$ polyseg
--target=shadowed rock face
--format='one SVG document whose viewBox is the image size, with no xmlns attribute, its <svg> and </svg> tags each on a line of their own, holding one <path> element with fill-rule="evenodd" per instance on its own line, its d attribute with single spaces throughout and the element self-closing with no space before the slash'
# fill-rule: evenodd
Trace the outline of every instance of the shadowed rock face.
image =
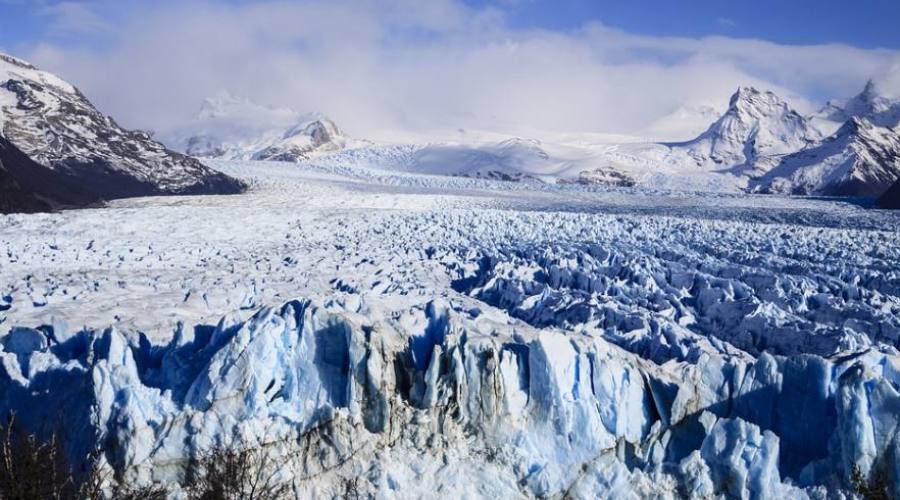
<svg viewBox="0 0 900 500">
<path fill-rule="evenodd" d="M 33 193 L 26 190 L 21 187 L 5 166 L 12 161 L 6 144 L 0 138 L 0 213 L 27 213 L 47 211 L 51 208 L 48 204 L 36 197 Z"/>
<path fill-rule="evenodd" d="M 880 196 L 876 202 L 876 207 L 886 209 L 900 209 L 900 180 L 891 186 L 885 193 Z"/>
<path fill-rule="evenodd" d="M 13 147 L 30 162 L 17 159 L 5 168 L 21 187 L 62 205 L 80 206 L 114 198 L 155 195 L 210 194 L 229 194 L 241 192 L 245 187 L 242 182 L 210 169 L 195 159 L 170 151 L 143 132 L 124 130 L 111 118 L 100 113 L 77 88 L 54 76 L 17 59 L 0 55 L 0 134 L 7 145 Z"/>
<path fill-rule="evenodd" d="M 43 211 L 48 208 L 44 205 L 32 195 L 20 189 L 6 172 L 3 170 L 0 174 L 0 213 L 27 213 Z"/>
</svg>

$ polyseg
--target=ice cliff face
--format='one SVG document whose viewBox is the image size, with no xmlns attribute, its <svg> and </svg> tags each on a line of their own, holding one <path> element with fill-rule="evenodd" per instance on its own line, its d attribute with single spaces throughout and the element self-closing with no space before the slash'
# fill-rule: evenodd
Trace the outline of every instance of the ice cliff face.
<svg viewBox="0 0 900 500">
<path fill-rule="evenodd" d="M 771 164 L 769 158 L 797 151 L 806 147 L 818 139 L 819 134 L 808 121 L 772 92 L 763 92 L 751 87 L 741 87 L 731 98 L 728 110 L 703 133 L 692 141 L 672 145 L 674 155 L 684 155 L 700 166 L 719 169 L 727 169 L 736 167 L 766 170 Z"/>
<path fill-rule="evenodd" d="M 0 135 L 39 166 L 29 166 L 19 161 L 13 175 L 22 187 L 64 205 L 76 205 L 114 198 L 167 194 L 223 194 L 240 192 L 244 187 L 241 182 L 209 169 L 194 159 L 170 151 L 143 132 L 124 130 L 111 118 L 102 114 L 72 85 L 23 61 L 0 54 Z"/>
<path fill-rule="evenodd" d="M 191 453 L 228 442 L 276 443 L 282 470 L 300 496 L 334 494 L 345 479 L 366 470 L 368 489 L 414 493 L 424 474 L 432 488 L 464 492 L 472 476 L 448 470 L 442 475 L 430 476 L 450 460 L 463 469 L 494 475 L 481 494 L 592 497 L 625 493 L 697 498 L 723 494 L 738 498 L 805 498 L 819 488 L 845 485 L 854 465 L 865 474 L 885 467 L 895 495 L 900 492 L 898 420 L 900 365 L 896 356 L 872 351 L 833 360 L 810 355 L 787 358 L 765 354 L 756 358 L 739 352 L 704 353 L 695 359 L 653 363 L 598 337 L 507 325 L 505 320 L 435 302 L 375 320 L 366 306 L 299 301 L 260 311 L 248 321 L 180 329 L 170 344 L 156 347 L 142 337 L 127 339 L 114 330 L 70 332 L 60 325 L 39 330 L 15 328 L 4 338 L 0 372 L 0 408 L 46 432 L 38 423 L 63 426 L 70 456 L 82 457 L 102 443 L 104 463 L 131 484 L 178 480 Z M 660 334 L 652 341 L 663 348 L 673 337 Z M 402 457 L 404 465 L 394 464 L 386 457 Z"/>
</svg>

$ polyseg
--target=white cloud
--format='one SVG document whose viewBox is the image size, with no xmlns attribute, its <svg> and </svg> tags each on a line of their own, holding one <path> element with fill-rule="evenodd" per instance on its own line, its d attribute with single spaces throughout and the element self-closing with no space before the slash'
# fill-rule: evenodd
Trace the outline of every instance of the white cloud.
<svg viewBox="0 0 900 500">
<path fill-rule="evenodd" d="M 475 9 L 452 0 L 337 1 L 269 2 L 230 4 L 166 2 L 132 12 L 115 28 L 114 43 L 104 49 L 41 44 L 25 56 L 75 82 L 100 106 L 128 126 L 164 130 L 190 119 L 202 99 L 224 88 L 266 104 L 290 106 L 302 111 L 321 110 L 356 136 L 372 136 L 385 129 L 423 130 L 474 128 L 632 133 L 682 105 L 694 103 L 724 104 L 737 85 L 750 84 L 770 88 L 787 96 L 800 108 L 810 108 L 810 102 L 857 92 L 867 77 L 884 73 L 900 60 L 897 52 L 859 49 L 841 45 L 785 46 L 763 41 L 713 37 L 699 39 L 635 35 L 594 23 L 568 33 L 510 29 L 497 9 Z"/>
<path fill-rule="evenodd" d="M 38 8 L 40 15 L 49 18 L 49 33 L 53 35 L 94 35 L 110 31 L 111 27 L 95 10 L 96 6 L 93 2 L 77 1 L 63 1 L 52 3 L 41 3 Z"/>
<path fill-rule="evenodd" d="M 720 27 L 728 29 L 733 28 L 737 26 L 737 22 L 731 18 L 723 17 L 719 17 L 716 21 Z"/>
</svg>

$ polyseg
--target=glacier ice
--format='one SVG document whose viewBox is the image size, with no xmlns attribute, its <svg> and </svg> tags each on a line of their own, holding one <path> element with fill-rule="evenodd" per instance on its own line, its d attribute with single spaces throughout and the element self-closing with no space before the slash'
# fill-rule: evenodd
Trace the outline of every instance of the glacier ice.
<svg viewBox="0 0 900 500">
<path fill-rule="evenodd" d="M 17 420 L 39 434 L 61 431 L 69 456 L 79 462 L 99 448 L 104 469 L 128 484 L 178 483 L 190 458 L 219 445 L 263 446 L 282 457 L 279 476 L 291 481 L 298 497 L 332 497 L 356 480 L 361 491 L 385 498 L 433 497 L 822 498 L 846 496 L 854 470 L 869 478 L 884 474 L 897 494 L 898 281 L 897 216 L 834 201 L 566 186 L 554 187 L 389 172 L 356 165 L 295 165 L 225 162 L 215 164 L 253 184 L 250 193 L 238 197 L 123 200 L 105 209 L 0 219 L 0 338 L 0 412 L 16 411 Z"/>
<path fill-rule="evenodd" d="M 498 471 L 504 478 L 493 483 L 502 493 L 551 496 L 567 492 L 587 497 L 604 491 L 613 496 L 638 489 L 665 496 L 720 494 L 741 498 L 806 497 L 806 488 L 846 484 L 854 464 L 867 474 L 877 466 L 886 466 L 895 493 L 900 472 L 896 467 L 900 366 L 898 357 L 873 351 L 831 360 L 810 354 L 794 357 L 705 353 L 694 359 L 653 363 L 598 336 L 569 334 L 480 316 L 441 301 L 385 315 L 362 304 L 352 311 L 334 302 L 294 300 L 278 308 L 264 308 L 245 321 L 223 318 L 218 324 L 179 328 L 169 343 L 157 346 L 143 336 L 127 336 L 115 330 L 66 332 L 47 327 L 40 329 L 15 328 L 3 340 L 0 411 L 14 412 L 38 434 L 60 425 L 71 457 L 85 457 L 102 443 L 103 463 L 129 482 L 178 481 L 186 459 L 202 450 L 232 442 L 250 443 L 279 442 L 296 491 L 320 492 L 362 467 L 374 467 L 368 487 L 375 491 L 384 483 L 401 484 L 424 480 L 422 473 L 411 470 L 385 478 L 378 456 L 408 453 L 439 464 L 450 460 Z"/>
</svg>

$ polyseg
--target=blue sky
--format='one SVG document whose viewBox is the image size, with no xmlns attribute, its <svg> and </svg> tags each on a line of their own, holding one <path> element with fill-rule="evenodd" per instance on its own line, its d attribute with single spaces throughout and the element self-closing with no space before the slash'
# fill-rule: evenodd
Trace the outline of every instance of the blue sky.
<svg viewBox="0 0 900 500">
<path fill-rule="evenodd" d="M 517 26 L 553 29 L 571 29 L 579 27 L 587 20 L 594 20 L 635 33 L 651 35 L 698 37 L 710 35 L 723 35 L 745 38 L 759 38 L 781 43 L 798 44 L 844 43 L 867 48 L 881 47 L 900 48 L 900 1 L 894 0 L 658 0 L 525 0 L 504 2 L 469 0 L 472 5 L 501 5 L 510 12 L 510 22 Z"/>
<path fill-rule="evenodd" d="M 73 82 L 101 108 L 128 126 L 161 130 L 174 129 L 192 117 L 205 97 L 225 91 L 268 105 L 324 112 L 353 134 L 370 136 L 384 130 L 418 131 L 465 128 L 510 131 L 546 130 L 638 134 L 684 109 L 710 106 L 721 109 L 738 86 L 750 85 L 775 91 L 804 113 L 814 109 L 828 99 L 851 97 L 872 77 L 886 90 L 900 95 L 900 1 L 768 0 L 743 1 L 709 0 L 558 1 L 542 0 L 223 0 L 0 0 L 0 49 L 26 59 Z"/>
<path fill-rule="evenodd" d="M 695 37 L 718 35 L 746 38 L 759 38 L 785 44 L 802 44 L 843 43 L 866 48 L 900 48 L 900 31 L 897 24 L 900 17 L 900 0 L 858 0 L 851 2 L 840 0 L 770 0 L 741 1 L 707 0 L 466 0 L 467 4 L 477 7 L 493 7 L 506 12 L 508 22 L 512 27 L 557 30 L 575 30 L 591 20 L 638 34 Z M 82 1 L 0 0 L 0 46 L 11 47 L 53 38 L 71 38 L 54 27 L 58 21 L 52 14 L 55 5 L 81 3 L 87 5 L 103 3 L 97 14 L 105 20 L 114 20 L 161 2 L 157 0 L 121 0 L 113 2 Z M 247 0 L 228 0 L 217 3 L 241 4 L 254 3 Z"/>
</svg>

